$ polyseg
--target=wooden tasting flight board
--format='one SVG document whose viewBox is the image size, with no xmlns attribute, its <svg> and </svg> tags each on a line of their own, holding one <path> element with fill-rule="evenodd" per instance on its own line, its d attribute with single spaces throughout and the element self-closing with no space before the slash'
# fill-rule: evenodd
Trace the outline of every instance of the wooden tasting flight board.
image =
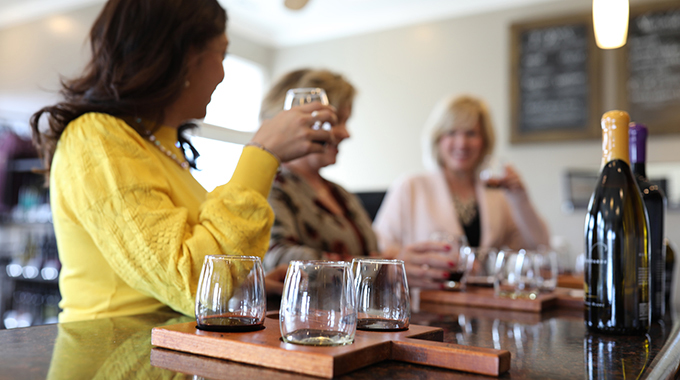
<svg viewBox="0 0 680 380">
<path fill-rule="evenodd" d="M 420 294 L 421 301 L 477 307 L 533 312 L 541 312 L 547 309 L 558 306 L 558 297 L 555 292 L 546 294 L 539 294 L 537 298 L 533 300 L 529 299 L 515 299 L 500 297 L 496 297 L 492 288 L 485 288 L 469 286 L 464 292 L 456 291 L 438 290 L 422 291 Z"/>
<path fill-rule="evenodd" d="M 154 346 L 201 355 L 325 378 L 332 378 L 384 360 L 395 360 L 493 376 L 498 376 L 509 370 L 511 356 L 509 351 L 458 345 L 443 342 L 443 329 L 426 326 L 410 325 L 409 330 L 394 332 L 372 332 L 357 330 L 354 343 L 345 346 L 325 347 L 298 345 L 282 342 L 277 314 L 269 316 L 265 320 L 265 329 L 253 332 L 229 333 L 203 331 L 196 328 L 196 322 L 190 322 L 167 326 L 157 327 L 152 330 L 151 342 Z"/>
</svg>

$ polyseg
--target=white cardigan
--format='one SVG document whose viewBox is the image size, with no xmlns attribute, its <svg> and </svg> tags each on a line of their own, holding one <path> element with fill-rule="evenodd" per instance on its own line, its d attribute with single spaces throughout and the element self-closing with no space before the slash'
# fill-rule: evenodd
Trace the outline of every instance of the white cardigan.
<svg viewBox="0 0 680 380">
<path fill-rule="evenodd" d="M 443 172 L 432 172 L 413 176 L 403 177 L 395 182 L 388 191 L 381 205 L 373 225 L 375 231 L 378 236 L 380 249 L 396 248 L 415 243 L 429 240 L 432 233 L 438 231 L 461 235 L 465 235 L 456 213 L 452 197 Z M 534 249 L 541 245 L 549 246 L 549 235 L 548 228 L 535 211 L 525 191 L 513 192 L 505 190 L 487 188 L 480 183 L 476 183 L 476 194 L 480 213 L 481 235 L 480 246 L 485 247 L 520 249 Z"/>
</svg>

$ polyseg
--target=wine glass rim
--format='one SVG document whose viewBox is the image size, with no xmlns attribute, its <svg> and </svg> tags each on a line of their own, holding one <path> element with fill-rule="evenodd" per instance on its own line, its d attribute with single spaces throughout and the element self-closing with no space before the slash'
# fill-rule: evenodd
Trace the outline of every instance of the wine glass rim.
<svg viewBox="0 0 680 380">
<path fill-rule="evenodd" d="M 352 261 L 354 262 L 382 264 L 404 264 L 403 260 L 396 259 L 378 258 L 354 258 Z"/>
<path fill-rule="evenodd" d="M 349 266 L 350 263 L 346 261 L 342 261 L 320 260 L 292 260 L 289 262 L 289 266 L 309 266 L 311 265 L 326 266 L 330 267 L 335 266 L 335 267 L 342 266 Z"/>
<path fill-rule="evenodd" d="M 322 88 L 318 87 L 303 87 L 299 88 L 292 88 L 287 90 L 287 92 L 312 92 L 321 93 L 326 91 Z"/>
<path fill-rule="evenodd" d="M 205 255 L 206 259 L 224 260 L 229 261 L 261 261 L 261 258 L 257 256 L 245 255 L 230 255 L 220 254 L 216 254 L 214 255 Z"/>
</svg>

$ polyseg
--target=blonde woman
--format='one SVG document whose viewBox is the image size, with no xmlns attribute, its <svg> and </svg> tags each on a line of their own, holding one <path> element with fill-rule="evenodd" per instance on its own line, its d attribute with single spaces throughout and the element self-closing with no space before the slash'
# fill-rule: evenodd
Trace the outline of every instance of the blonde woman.
<svg viewBox="0 0 680 380">
<path fill-rule="evenodd" d="M 430 240 L 433 232 L 445 232 L 459 236 L 466 236 L 471 246 L 487 247 L 534 248 L 549 244 L 548 228 L 533 208 L 521 178 L 511 165 L 506 166 L 504 176 L 498 179 L 492 188 L 480 180 L 479 172 L 486 158 L 494 151 L 494 133 L 489 111 L 483 101 L 470 96 L 444 99 L 432 112 L 426 130 L 426 157 L 437 164 L 435 171 L 401 178 L 395 182 L 388 191 L 374 222 L 374 227 L 382 250 L 404 258 L 410 268 L 410 275 L 418 277 L 425 282 L 443 277 L 450 264 L 437 258 L 438 254 L 430 252 L 416 253 L 403 248 Z"/>
</svg>

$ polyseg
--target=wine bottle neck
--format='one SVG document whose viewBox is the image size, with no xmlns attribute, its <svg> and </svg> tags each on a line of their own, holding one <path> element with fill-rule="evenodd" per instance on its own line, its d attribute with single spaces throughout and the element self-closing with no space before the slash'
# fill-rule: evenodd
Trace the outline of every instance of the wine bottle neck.
<svg viewBox="0 0 680 380">
<path fill-rule="evenodd" d="M 629 140 L 628 131 L 629 117 L 627 113 L 622 111 L 611 111 L 604 114 L 602 118 L 601 124 L 603 136 L 602 145 L 602 166 L 614 160 L 621 160 L 630 165 L 629 154 Z"/>
<path fill-rule="evenodd" d="M 644 164 L 646 160 L 647 127 L 645 125 L 637 123 L 630 123 L 629 127 L 630 161 L 633 164 L 640 163 Z"/>
<path fill-rule="evenodd" d="M 634 162 L 632 168 L 634 173 L 639 176 L 646 178 L 647 178 L 646 171 L 646 166 L 644 162 Z"/>
</svg>

